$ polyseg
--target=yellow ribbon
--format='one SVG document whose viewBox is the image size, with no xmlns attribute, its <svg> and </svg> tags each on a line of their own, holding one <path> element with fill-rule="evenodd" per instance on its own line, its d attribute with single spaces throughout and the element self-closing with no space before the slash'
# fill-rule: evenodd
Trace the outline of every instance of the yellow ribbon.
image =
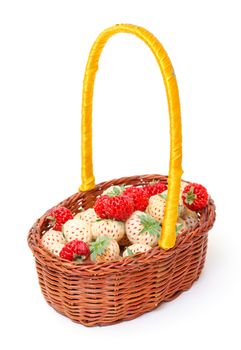
<svg viewBox="0 0 241 350">
<path fill-rule="evenodd" d="M 87 191 L 95 187 L 95 180 L 93 172 L 92 149 L 92 106 L 94 83 L 98 66 L 98 62 L 102 51 L 109 38 L 115 34 L 120 33 L 129 33 L 135 35 L 146 43 L 153 53 L 156 59 L 162 74 L 165 86 L 168 101 L 170 125 L 170 157 L 168 181 L 168 193 L 161 237 L 159 241 L 159 246 L 164 249 L 172 248 L 175 244 L 176 238 L 176 223 L 178 216 L 178 207 L 180 188 L 180 184 L 182 173 L 182 143 L 181 120 L 180 106 L 177 82 L 171 62 L 166 52 L 160 42 L 149 32 L 143 28 L 128 24 L 119 24 L 105 30 L 98 36 L 91 49 L 86 67 L 83 85 L 82 106 L 82 123 L 81 132 L 82 167 L 81 171 L 82 175 L 82 184 L 79 189 L 81 191 Z"/>
</svg>

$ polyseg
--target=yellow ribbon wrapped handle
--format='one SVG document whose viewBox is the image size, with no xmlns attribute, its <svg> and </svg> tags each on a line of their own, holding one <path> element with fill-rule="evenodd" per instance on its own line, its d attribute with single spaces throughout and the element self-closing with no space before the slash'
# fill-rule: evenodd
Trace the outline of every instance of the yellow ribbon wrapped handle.
<svg viewBox="0 0 241 350">
<path fill-rule="evenodd" d="M 102 51 L 108 39 L 113 35 L 117 33 L 129 33 L 135 35 L 146 43 L 153 53 L 156 59 L 161 71 L 165 85 L 168 102 L 170 123 L 170 157 L 168 181 L 168 193 L 161 237 L 159 241 L 159 246 L 164 249 L 172 248 L 175 244 L 176 238 L 176 223 L 178 215 L 178 207 L 180 188 L 180 183 L 182 172 L 182 144 L 181 121 L 180 106 L 177 82 L 171 62 L 166 52 L 160 42 L 149 32 L 143 28 L 137 26 L 126 24 L 120 24 L 107 29 L 100 34 L 94 43 L 90 52 L 86 68 L 83 85 L 82 108 L 82 184 L 79 191 L 87 191 L 95 187 L 95 180 L 93 172 L 92 151 L 92 103 L 95 77 L 98 69 L 98 62 Z"/>
</svg>

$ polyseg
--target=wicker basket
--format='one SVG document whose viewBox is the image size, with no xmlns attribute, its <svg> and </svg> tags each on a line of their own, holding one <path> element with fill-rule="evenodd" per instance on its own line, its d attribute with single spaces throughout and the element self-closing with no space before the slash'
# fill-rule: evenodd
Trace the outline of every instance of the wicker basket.
<svg viewBox="0 0 241 350">
<path fill-rule="evenodd" d="M 80 191 L 59 204 L 70 209 L 74 214 L 78 212 L 80 207 L 86 209 L 93 207 L 96 197 L 113 184 L 142 185 L 158 180 L 168 184 L 168 196 L 161 238 L 158 246 L 145 253 L 140 254 L 110 263 L 98 263 L 86 262 L 81 264 L 67 261 L 53 255 L 44 248 L 41 243 L 41 237 L 49 228 L 46 218 L 47 212 L 37 221 L 31 229 L 28 236 L 28 243 L 34 255 L 40 286 L 45 299 L 54 309 L 68 317 L 72 320 L 87 326 L 102 325 L 108 325 L 124 320 L 129 320 L 155 308 L 163 301 L 169 301 L 175 298 L 183 291 L 189 289 L 200 274 L 204 265 L 207 248 L 208 231 L 212 228 L 215 218 L 215 207 L 213 202 L 210 198 L 208 204 L 199 214 L 199 224 L 196 229 L 180 235 L 176 238 L 175 225 L 178 214 L 178 203 L 180 188 L 182 152 L 180 108 L 177 83 L 172 65 L 163 47 L 155 37 L 143 28 L 131 25 L 117 25 L 102 32 L 92 47 L 86 69 L 83 90 L 82 113 L 82 183 Z M 95 185 L 92 163 L 92 100 L 95 76 L 98 68 L 98 61 L 103 48 L 108 39 L 114 34 L 120 32 L 131 33 L 143 40 L 153 52 L 162 73 L 165 84 L 169 106 L 171 146 L 170 151 L 170 166 L 168 176 L 154 175 L 149 175 L 126 177 Z"/>
</svg>

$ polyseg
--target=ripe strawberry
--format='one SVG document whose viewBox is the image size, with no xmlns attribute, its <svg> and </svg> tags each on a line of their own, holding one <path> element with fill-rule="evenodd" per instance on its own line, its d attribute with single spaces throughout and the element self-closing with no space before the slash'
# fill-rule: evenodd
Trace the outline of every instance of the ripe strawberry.
<svg viewBox="0 0 241 350">
<path fill-rule="evenodd" d="M 92 208 L 90 208 L 86 210 L 78 213 L 74 216 L 74 219 L 80 219 L 86 222 L 91 224 L 91 223 L 95 222 L 98 218 L 96 214 L 94 209 Z"/>
<path fill-rule="evenodd" d="M 142 253 L 146 252 L 152 248 L 148 245 L 139 243 L 136 243 L 126 248 L 126 249 L 123 253 L 123 257 L 125 257 L 137 254 L 138 253 Z"/>
<path fill-rule="evenodd" d="M 90 247 L 91 257 L 92 261 L 94 261 L 98 263 L 101 262 L 108 262 L 118 260 L 120 256 L 120 251 L 118 243 L 113 239 L 109 237 L 105 236 L 99 236 L 95 242 L 92 242 Z"/>
<path fill-rule="evenodd" d="M 131 243 L 141 243 L 146 244 L 152 246 L 156 245 L 160 236 L 161 226 L 159 222 L 149 214 L 139 211 L 135 211 L 132 215 L 126 222 L 126 232 L 127 236 Z"/>
<path fill-rule="evenodd" d="M 118 221 L 124 221 L 133 213 L 134 209 L 134 205 L 133 201 L 130 197 L 123 195 L 110 197 L 109 195 L 101 195 L 96 201 L 94 207 L 94 209 L 96 213 L 100 218 L 107 219 L 114 219 Z"/>
<path fill-rule="evenodd" d="M 63 226 L 62 233 L 67 242 L 73 241 L 73 240 L 77 239 L 81 241 L 83 241 L 87 243 L 91 241 L 92 237 L 90 224 L 84 221 L 77 219 L 71 219 L 73 220 L 68 220 Z"/>
<path fill-rule="evenodd" d="M 208 201 L 208 194 L 206 188 L 199 184 L 194 183 L 190 183 L 192 184 L 187 185 L 183 191 L 182 197 L 184 204 L 188 208 L 194 211 L 197 211 L 202 209 L 207 205 Z"/>
<path fill-rule="evenodd" d="M 166 203 L 166 193 L 161 193 L 163 194 L 158 194 L 151 197 L 150 197 L 148 206 L 146 210 L 146 212 L 152 216 L 154 218 L 160 223 L 164 222 L 163 221 L 165 211 Z"/>
<path fill-rule="evenodd" d="M 66 260 L 72 261 L 75 260 L 82 260 L 87 256 L 91 253 L 90 252 L 89 248 L 86 243 L 80 240 L 76 239 L 72 241 L 67 243 L 62 249 L 60 252 L 60 257 Z"/>
<path fill-rule="evenodd" d="M 53 229 L 57 231 L 61 231 L 62 229 L 62 225 L 66 222 L 71 219 L 73 219 L 73 216 L 70 210 L 64 207 L 56 207 L 51 210 L 50 211 L 48 217 L 47 215 L 47 219 L 51 220 L 53 225 Z"/>
<path fill-rule="evenodd" d="M 59 244 L 65 244 L 65 240 L 61 232 L 50 229 L 43 235 L 41 241 L 44 247 L 48 250 L 52 252 Z"/>
<path fill-rule="evenodd" d="M 151 183 L 143 187 L 144 191 L 145 191 L 148 198 L 157 194 L 160 194 L 167 189 L 167 185 L 162 182 L 153 182 L 155 183 Z"/>
<path fill-rule="evenodd" d="M 109 218 L 107 213 L 107 209 L 109 204 L 109 199 L 111 198 L 107 195 L 100 195 L 102 196 L 98 197 L 94 205 L 94 209 L 98 217 L 102 218 L 103 219 L 107 219 Z"/>
<path fill-rule="evenodd" d="M 95 239 L 100 236 L 106 236 L 115 239 L 116 241 L 120 241 L 123 237 L 125 232 L 125 226 L 123 222 L 109 219 L 104 219 L 102 220 L 98 220 L 93 223 L 92 222 L 91 228 L 93 239 Z"/>
<path fill-rule="evenodd" d="M 123 193 L 123 195 L 126 195 L 132 198 L 134 203 L 134 210 L 137 211 L 135 210 L 145 211 L 146 208 L 148 204 L 148 200 L 149 198 L 146 191 L 141 187 L 137 187 L 133 186 L 132 187 L 126 188 Z"/>
<path fill-rule="evenodd" d="M 112 196 L 121 195 L 123 192 L 125 188 L 125 186 L 114 185 L 112 186 L 111 186 L 105 190 L 103 191 L 102 195 L 107 195 Z"/>
</svg>

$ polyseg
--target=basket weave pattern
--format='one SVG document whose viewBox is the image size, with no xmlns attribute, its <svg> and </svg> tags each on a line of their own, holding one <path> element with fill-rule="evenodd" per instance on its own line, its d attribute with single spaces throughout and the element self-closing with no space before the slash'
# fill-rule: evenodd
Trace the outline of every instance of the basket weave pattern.
<svg viewBox="0 0 241 350">
<path fill-rule="evenodd" d="M 147 252 L 111 263 L 103 263 L 97 264 L 89 262 L 82 263 L 68 262 L 58 257 L 54 256 L 41 245 L 41 238 L 44 232 L 49 229 L 46 219 L 47 213 L 37 220 L 28 235 L 28 242 L 35 258 L 39 282 L 43 294 L 46 300 L 52 307 L 72 320 L 87 326 L 112 324 L 122 320 L 129 320 L 155 308 L 163 301 L 169 301 L 175 298 L 183 291 L 189 289 L 200 274 L 204 265 L 207 248 L 207 239 L 208 231 L 212 228 L 215 218 L 215 207 L 213 201 L 210 199 L 207 207 L 202 210 L 199 217 L 199 226 L 194 230 L 178 236 L 175 247 L 167 251 L 156 247 Z M 154 180 L 158 180 L 167 183 L 167 177 L 158 175 L 146 175 L 122 178 L 97 185 L 92 191 L 76 193 L 59 204 L 70 209 L 73 213 L 77 213 L 80 207 L 87 209 L 93 206 L 96 197 L 113 184 L 137 185 L 146 184 Z"/>
</svg>

